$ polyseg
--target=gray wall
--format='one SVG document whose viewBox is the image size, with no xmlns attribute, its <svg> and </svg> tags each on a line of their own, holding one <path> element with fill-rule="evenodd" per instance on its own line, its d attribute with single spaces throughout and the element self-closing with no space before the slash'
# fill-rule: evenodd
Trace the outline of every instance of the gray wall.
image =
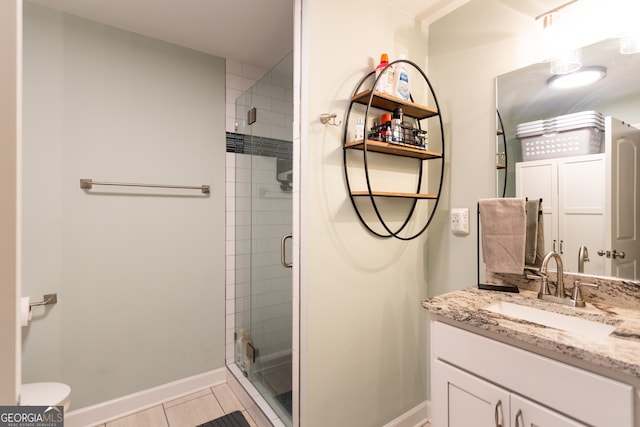
<svg viewBox="0 0 640 427">
<path fill-rule="evenodd" d="M 379 427 L 422 403 L 426 397 L 426 315 L 419 305 L 427 291 L 425 236 L 407 242 L 394 239 L 380 239 L 371 234 L 360 224 L 347 193 L 343 169 L 342 126 L 321 125 L 319 118 L 322 113 L 335 113 L 342 120 L 352 93 L 359 80 L 375 66 L 384 51 L 394 60 L 403 53 L 426 69 L 426 27 L 383 0 L 347 2 L 332 0 L 307 0 L 302 3 L 301 65 L 300 150 L 300 279 L 301 425 L 310 427 L 339 426 Z M 379 167 L 387 173 L 384 185 L 398 184 L 401 167 L 395 159 L 387 157 Z M 416 79 L 415 93 L 423 96 Z"/>
<path fill-rule="evenodd" d="M 445 134 L 449 160 L 446 171 L 444 196 L 439 207 L 441 211 L 429 232 L 428 249 L 428 265 L 438 267 L 428 269 L 429 295 L 436 295 L 476 284 L 476 267 L 477 199 L 496 196 L 495 149 L 495 77 L 534 62 L 534 19 L 516 12 L 493 0 L 473 0 L 432 24 L 429 29 L 429 74 L 437 88 L 445 125 Z M 453 208 L 468 208 L 470 215 L 470 234 L 466 236 L 455 236 L 448 229 L 449 212 Z"/>
<path fill-rule="evenodd" d="M 16 247 L 19 243 L 16 235 L 17 223 L 17 205 L 16 200 L 18 184 L 16 165 L 20 128 L 19 94 L 21 69 L 20 50 L 15 47 L 20 44 L 21 24 L 21 0 L 0 1 L 0 115 L 3 121 L 0 131 L 0 196 L 2 200 L 0 208 L 0 335 L 2 342 L 0 349 L 0 405 L 15 405 L 18 400 L 18 390 L 20 382 L 20 333 L 15 324 L 18 317 L 16 301 L 20 290 L 17 267 Z"/>
<path fill-rule="evenodd" d="M 60 381 L 71 385 L 74 409 L 224 366 L 225 282 L 224 278 L 225 60 L 115 29 L 25 2 L 24 75 L 23 294 L 38 300 L 44 293 L 57 292 L 59 303 L 51 308 L 36 310 L 33 321 L 23 331 L 23 382 Z M 111 181 L 198 185 L 211 184 L 212 195 L 203 198 L 198 191 L 164 191 L 95 187 L 90 193 L 79 189 L 79 178 Z"/>
</svg>

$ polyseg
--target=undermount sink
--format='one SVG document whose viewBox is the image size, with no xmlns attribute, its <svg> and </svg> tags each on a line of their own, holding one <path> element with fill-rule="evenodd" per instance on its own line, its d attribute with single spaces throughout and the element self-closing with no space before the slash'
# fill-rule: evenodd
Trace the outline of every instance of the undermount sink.
<svg viewBox="0 0 640 427">
<path fill-rule="evenodd" d="M 601 339 L 606 337 L 614 331 L 616 327 L 611 325 L 548 311 L 536 308 L 525 306 L 504 301 L 500 301 L 484 307 L 483 309 L 499 314 L 510 317 L 524 320 L 530 322 L 577 334 L 594 339 Z"/>
</svg>

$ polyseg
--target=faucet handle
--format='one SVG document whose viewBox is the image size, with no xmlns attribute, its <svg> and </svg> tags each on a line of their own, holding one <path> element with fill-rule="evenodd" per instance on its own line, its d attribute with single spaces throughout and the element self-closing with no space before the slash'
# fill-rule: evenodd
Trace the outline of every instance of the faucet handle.
<svg viewBox="0 0 640 427">
<path fill-rule="evenodd" d="M 581 290 L 581 286 L 586 286 L 596 288 L 600 287 L 598 286 L 600 285 L 589 283 L 581 282 L 577 280 L 574 282 L 574 286 L 572 292 L 572 300 L 576 303 L 581 303 L 580 305 L 576 304 L 576 306 L 584 306 L 584 300 L 582 296 Z"/>
</svg>

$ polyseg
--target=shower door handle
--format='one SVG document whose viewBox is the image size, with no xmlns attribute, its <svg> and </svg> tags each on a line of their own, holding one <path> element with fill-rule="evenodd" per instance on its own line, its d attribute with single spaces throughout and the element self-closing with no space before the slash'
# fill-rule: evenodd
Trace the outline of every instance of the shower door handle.
<svg viewBox="0 0 640 427">
<path fill-rule="evenodd" d="M 289 263 L 286 261 L 285 252 L 285 243 L 287 239 L 292 239 L 292 234 L 287 234 L 282 237 L 281 242 L 281 263 L 283 267 L 288 268 L 292 268 L 293 263 Z"/>
</svg>

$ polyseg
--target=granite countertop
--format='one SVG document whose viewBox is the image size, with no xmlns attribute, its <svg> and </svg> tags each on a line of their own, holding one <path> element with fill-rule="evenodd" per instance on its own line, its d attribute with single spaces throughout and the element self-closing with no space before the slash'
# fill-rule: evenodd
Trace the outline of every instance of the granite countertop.
<svg viewBox="0 0 640 427">
<path fill-rule="evenodd" d="M 577 308 L 539 300 L 535 291 L 521 289 L 519 293 L 509 293 L 481 290 L 475 287 L 465 289 L 430 298 L 422 302 L 422 306 L 431 313 L 452 321 L 458 322 L 541 348 L 569 356 L 627 375 L 640 377 L 640 310 L 633 308 L 613 306 L 600 302 L 588 302 L 585 308 Z M 615 330 L 605 338 L 596 339 L 484 310 L 483 307 L 499 301 L 504 301 L 537 308 L 616 326 Z"/>
</svg>

